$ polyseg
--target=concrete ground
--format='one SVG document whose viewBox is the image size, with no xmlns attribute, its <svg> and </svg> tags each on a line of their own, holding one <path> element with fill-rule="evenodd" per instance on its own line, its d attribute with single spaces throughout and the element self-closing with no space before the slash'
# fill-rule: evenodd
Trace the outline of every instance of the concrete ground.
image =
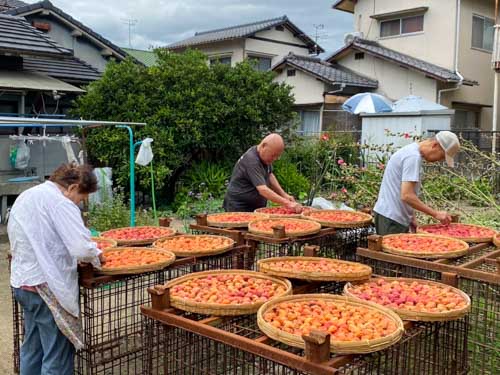
<svg viewBox="0 0 500 375">
<path fill-rule="evenodd" d="M 13 339 L 12 316 L 12 305 L 9 279 L 10 275 L 8 267 L 7 254 L 9 250 L 9 245 L 6 233 L 6 225 L 0 225 L 0 318 L 0 374 L 13 374 Z"/>
</svg>

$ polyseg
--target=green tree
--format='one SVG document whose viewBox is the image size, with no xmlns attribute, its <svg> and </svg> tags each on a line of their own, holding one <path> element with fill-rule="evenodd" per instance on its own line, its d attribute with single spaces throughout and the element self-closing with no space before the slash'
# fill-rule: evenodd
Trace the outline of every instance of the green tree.
<svg viewBox="0 0 500 375">
<path fill-rule="evenodd" d="M 270 132 L 286 129 L 294 118 L 293 99 L 290 86 L 273 82 L 273 72 L 259 72 L 246 62 L 231 67 L 221 64 L 209 65 L 204 55 L 197 51 L 187 51 L 181 55 L 158 49 L 158 64 L 149 68 L 136 65 L 130 60 L 108 65 L 101 79 L 89 85 L 87 93 L 76 100 L 73 114 L 85 119 L 146 122 L 147 126 L 135 129 L 136 138 L 141 139 L 147 136 L 154 138 L 153 146 L 155 171 L 158 189 L 170 198 L 176 182 L 184 171 L 195 161 L 205 160 L 234 163 L 242 152 L 260 140 L 262 136 Z M 128 153 L 128 135 L 123 129 L 107 128 L 97 128 L 89 131 L 87 142 L 91 163 L 111 166 L 114 170 L 114 176 L 119 184 L 126 187 L 129 176 Z M 146 190 L 149 186 L 148 168 L 137 168 L 138 187 Z"/>
</svg>

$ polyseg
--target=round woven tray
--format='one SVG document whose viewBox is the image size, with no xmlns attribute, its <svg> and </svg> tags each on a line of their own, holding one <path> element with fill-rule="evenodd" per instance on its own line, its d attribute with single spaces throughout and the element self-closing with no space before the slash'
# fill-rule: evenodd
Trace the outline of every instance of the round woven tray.
<svg viewBox="0 0 500 375">
<path fill-rule="evenodd" d="M 420 312 L 412 311 L 407 309 L 395 308 L 387 306 L 390 309 L 397 313 L 403 320 L 418 321 L 446 321 L 459 319 L 467 315 L 470 310 L 471 302 L 470 297 L 465 293 L 459 289 L 451 287 L 453 291 L 461 296 L 468 303 L 465 307 L 451 311 L 442 313 L 432 312 Z M 383 279 L 390 281 L 394 280 L 408 282 L 410 283 L 415 281 L 421 284 L 444 286 L 450 287 L 447 285 L 442 283 L 420 279 L 406 278 L 400 278 L 384 277 Z M 348 283 L 344 286 L 344 294 L 349 297 L 360 301 L 365 302 L 365 300 L 351 293 L 352 284 Z"/>
<path fill-rule="evenodd" d="M 104 257 L 106 257 L 106 253 L 110 251 L 117 252 L 128 250 L 144 251 L 159 252 L 165 254 L 169 256 L 168 260 L 161 262 L 153 264 L 133 266 L 134 267 L 126 267 L 106 268 L 104 263 L 104 267 L 97 272 L 104 275 L 116 275 L 133 274 L 137 274 L 149 272 L 163 269 L 171 264 L 175 261 L 175 254 L 172 253 L 166 250 L 151 248 L 137 247 L 139 248 L 129 247 L 116 247 L 118 248 L 107 249 L 103 250 Z"/>
<path fill-rule="evenodd" d="M 123 246 L 146 245 L 151 245 L 154 241 L 172 236 L 177 232 L 174 229 L 166 227 L 141 226 L 140 226 L 132 228 L 160 228 L 168 233 L 160 237 L 154 238 L 150 238 L 138 240 L 122 240 L 109 237 L 106 236 L 113 230 L 107 231 L 101 233 L 101 237 L 113 240 L 117 242 L 118 246 Z M 115 230 L 130 229 L 130 227 L 124 227 L 122 228 L 118 228 L 112 229 Z"/>
<path fill-rule="evenodd" d="M 108 238 L 98 237 L 91 237 L 91 240 L 97 243 L 98 242 L 104 242 L 110 244 L 111 246 L 106 248 L 106 249 L 113 248 L 117 246 L 117 242 L 114 240 Z M 102 250 L 104 249 L 99 249 Z"/>
<path fill-rule="evenodd" d="M 254 212 L 266 215 L 270 218 L 301 218 L 302 216 L 303 215 L 299 213 L 289 214 L 277 214 L 266 212 L 262 212 L 265 210 L 269 208 L 267 207 L 263 207 L 265 208 L 260 208 L 255 210 Z"/>
<path fill-rule="evenodd" d="M 493 238 L 493 242 L 496 246 L 500 248 L 500 232 L 496 234 Z"/>
<path fill-rule="evenodd" d="M 167 250 L 173 253 L 178 257 L 182 257 L 197 256 L 197 257 L 214 255 L 221 254 L 228 251 L 234 246 L 235 242 L 233 239 L 226 237 L 222 236 L 208 235 L 180 235 L 178 236 L 174 236 L 159 240 L 158 240 L 153 243 L 153 247 Z M 208 249 L 200 248 L 189 250 L 183 250 L 175 248 L 174 242 L 177 240 L 184 238 L 209 238 L 224 239 L 224 245 L 217 248 L 212 249 Z"/>
<path fill-rule="evenodd" d="M 435 259 L 444 258 L 454 258 L 462 256 L 466 254 L 469 250 L 469 245 L 464 241 L 456 239 L 449 237 L 433 235 L 423 234 L 393 234 L 384 236 L 383 235 L 382 246 L 383 251 L 397 255 L 399 255 L 417 258 Z M 408 251 L 390 246 L 384 243 L 385 239 L 399 236 L 411 236 L 426 237 L 443 238 L 452 241 L 456 241 L 462 244 L 462 248 L 461 249 L 454 251 L 440 253 L 432 252 L 414 252 Z"/>
<path fill-rule="evenodd" d="M 248 226 L 249 222 L 255 220 L 268 218 L 268 215 L 252 212 L 225 212 L 223 213 L 219 213 L 207 215 L 207 222 L 208 226 L 228 228 L 245 228 Z M 244 215 L 250 214 L 253 218 L 250 220 L 241 221 L 237 222 L 226 222 L 213 220 L 217 218 L 229 214 L 246 214 Z"/>
<path fill-rule="evenodd" d="M 255 227 L 256 224 L 264 221 L 273 222 L 272 226 L 282 225 L 284 221 L 293 222 L 306 223 L 309 225 L 313 222 L 309 220 L 290 218 L 273 218 L 267 219 L 257 220 L 249 223 L 248 228 L 251 233 L 259 235 L 269 236 L 273 236 L 274 232 L 271 226 L 269 230 L 262 230 Z M 321 225 L 318 223 L 313 223 L 316 224 L 312 226 L 311 229 L 307 230 L 291 232 L 285 230 L 286 237 L 299 237 L 318 233 L 321 229 Z"/>
<path fill-rule="evenodd" d="M 417 233 L 424 233 L 436 235 L 441 235 L 454 238 L 459 239 L 463 241 L 474 243 L 479 243 L 490 242 L 492 241 L 492 237 L 460 237 L 452 236 L 448 234 L 436 234 L 429 232 L 427 232 L 427 228 L 440 225 L 441 224 L 428 224 L 430 225 L 425 225 L 417 227 Z M 492 229 L 487 227 L 472 224 L 460 224 L 458 225 L 485 229 Z M 452 223 L 451 222 L 450 226 L 456 225 L 458 224 Z"/>
<path fill-rule="evenodd" d="M 342 354 L 361 354 L 375 352 L 386 348 L 398 342 L 402 337 L 404 330 L 403 323 L 400 317 L 393 311 L 377 304 L 365 301 L 361 302 L 355 299 L 344 296 L 325 294 L 303 294 L 276 298 L 266 303 L 257 311 L 257 323 L 262 332 L 273 339 L 294 347 L 305 348 L 305 344 L 301 336 L 296 335 L 277 329 L 269 323 L 264 320 L 264 316 L 267 311 L 282 302 L 296 302 L 322 299 L 324 300 L 343 303 L 371 308 L 380 312 L 395 322 L 397 329 L 392 333 L 382 338 L 360 342 L 330 341 L 330 346 L 331 352 Z"/>
<path fill-rule="evenodd" d="M 275 276 L 312 281 L 355 281 L 368 279 L 372 273 L 371 267 L 358 263 L 327 258 L 294 256 L 288 257 L 277 257 L 258 260 L 258 270 L 267 274 Z M 303 262 L 323 260 L 328 262 L 346 264 L 357 265 L 362 266 L 363 269 L 358 272 L 318 272 L 296 271 L 282 270 L 272 266 L 272 263 L 280 261 L 284 262 L 305 261 Z"/>
<path fill-rule="evenodd" d="M 311 211 L 305 212 L 302 216 L 307 219 L 313 220 L 319 223 L 324 227 L 343 228 L 355 228 L 367 226 L 371 224 L 373 219 L 371 215 L 362 212 L 356 211 L 354 212 L 360 216 L 361 220 L 357 221 L 343 222 L 337 222 L 325 220 L 314 216 L 316 214 L 327 212 L 331 212 L 335 213 L 339 212 L 342 213 L 351 212 L 353 211 L 335 210 L 318 210 L 316 211 Z"/>
<path fill-rule="evenodd" d="M 171 306 L 184 311 L 208 315 L 223 316 L 231 316 L 246 315 L 255 313 L 265 302 L 233 305 L 229 304 L 207 303 L 197 302 L 184 299 L 170 295 L 170 302 Z M 292 286 L 289 280 L 273 277 L 267 275 L 259 272 L 243 270 L 213 270 L 211 271 L 197 272 L 177 278 L 167 283 L 166 286 L 171 288 L 188 280 L 205 277 L 210 275 L 215 276 L 223 274 L 242 274 L 258 278 L 269 280 L 282 285 L 286 288 L 284 295 L 288 295 L 292 293 Z"/>
</svg>

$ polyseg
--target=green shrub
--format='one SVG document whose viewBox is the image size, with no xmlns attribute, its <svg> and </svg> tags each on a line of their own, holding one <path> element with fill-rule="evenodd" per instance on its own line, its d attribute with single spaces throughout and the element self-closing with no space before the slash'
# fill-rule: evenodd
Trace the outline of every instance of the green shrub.
<svg viewBox="0 0 500 375">
<path fill-rule="evenodd" d="M 196 193 L 205 192 L 210 194 L 214 197 L 220 197 L 224 195 L 228 181 L 230 177 L 230 173 L 228 168 L 220 164 L 206 161 L 203 161 L 198 163 L 193 164 L 191 168 L 187 171 L 182 180 L 182 185 L 190 191 Z"/>
<path fill-rule="evenodd" d="M 111 199 L 107 199 L 101 203 L 91 205 L 89 208 L 88 224 L 90 228 L 94 229 L 100 232 L 115 228 L 129 226 L 130 222 L 130 213 L 129 209 L 125 203 L 125 199 L 123 193 L 115 193 Z"/>
<path fill-rule="evenodd" d="M 283 189 L 288 193 L 292 195 L 297 198 L 301 197 L 308 193 L 310 186 L 309 180 L 303 175 L 299 172 L 296 165 L 286 160 L 277 160 L 273 165 L 273 172 Z"/>
</svg>

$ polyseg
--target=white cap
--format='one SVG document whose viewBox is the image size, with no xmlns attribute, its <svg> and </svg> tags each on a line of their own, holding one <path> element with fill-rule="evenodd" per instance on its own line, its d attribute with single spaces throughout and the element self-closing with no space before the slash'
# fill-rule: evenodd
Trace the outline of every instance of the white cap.
<svg viewBox="0 0 500 375">
<path fill-rule="evenodd" d="M 454 156 L 458 153 L 460 148 L 460 144 L 457 135 L 449 131 L 441 131 L 436 134 L 436 139 L 444 151 L 445 153 L 446 161 L 449 167 L 454 167 Z"/>
</svg>

